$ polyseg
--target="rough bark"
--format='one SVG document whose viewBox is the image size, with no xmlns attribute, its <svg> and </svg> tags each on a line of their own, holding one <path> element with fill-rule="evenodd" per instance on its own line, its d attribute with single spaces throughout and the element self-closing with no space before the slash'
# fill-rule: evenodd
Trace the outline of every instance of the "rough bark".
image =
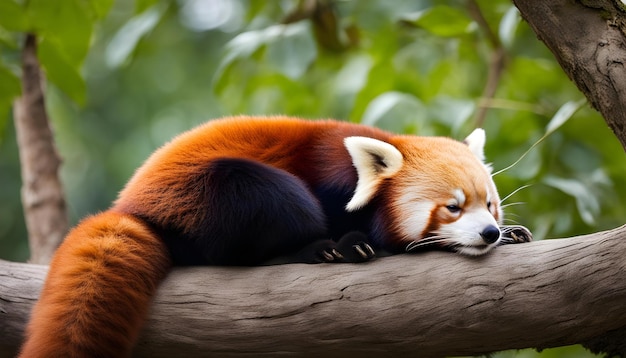
<svg viewBox="0 0 626 358">
<path fill-rule="evenodd" d="M 136 356 L 269 356 L 296 354 L 303 356 L 438 356 L 471 355 L 506 349 L 531 347 L 542 348 L 566 345 L 594 340 L 614 349 L 611 353 L 626 354 L 626 231 L 626 226 L 614 230 L 575 238 L 504 246 L 483 257 L 472 258 L 441 252 L 401 255 L 379 259 L 366 264 L 288 265 L 248 268 L 197 267 L 175 269 L 161 286 L 154 302 L 152 312 L 136 349 Z M 0 356 L 14 354 L 30 310 L 35 301 L 45 276 L 46 266 L 0 262 Z"/>
<path fill-rule="evenodd" d="M 524 0 L 512 0 L 522 15 L 538 36 L 553 53 L 563 69 L 597 110 L 602 114 L 606 121 L 626 150 L 626 75 L 626 6 L 618 0 L 552 0 L 546 1 Z"/>
<path fill-rule="evenodd" d="M 15 101 L 14 108 L 14 117 L 21 167 L 22 183 L 22 201 L 26 224 L 29 236 L 29 243 L 31 254 L 29 262 L 43 264 L 48 263 L 54 252 L 67 232 L 68 224 L 64 194 L 58 173 L 61 161 L 56 149 L 46 110 L 42 85 L 42 73 L 36 54 L 37 48 L 35 35 L 28 34 L 22 53 L 22 96 Z"/>
</svg>

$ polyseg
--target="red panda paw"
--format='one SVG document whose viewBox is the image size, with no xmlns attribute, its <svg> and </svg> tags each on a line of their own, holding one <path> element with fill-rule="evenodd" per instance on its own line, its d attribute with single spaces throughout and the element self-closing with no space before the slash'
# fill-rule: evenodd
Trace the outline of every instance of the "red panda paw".
<svg viewBox="0 0 626 358">
<path fill-rule="evenodd" d="M 337 246 L 336 249 L 344 256 L 343 262 L 348 262 L 355 263 L 368 261 L 372 259 L 376 256 L 375 252 L 368 242 L 368 238 L 363 232 L 353 231 L 346 234 L 337 242 Z"/>
<path fill-rule="evenodd" d="M 529 229 L 523 226 L 519 225 L 510 225 L 506 226 L 501 226 L 500 229 L 502 236 L 499 245 L 513 244 L 530 242 L 533 240 L 533 236 Z"/>
<path fill-rule="evenodd" d="M 290 260 L 290 262 L 301 262 L 314 264 L 317 263 L 324 263 L 343 262 L 344 256 L 336 249 L 337 243 L 331 240 L 328 239 L 324 240 L 317 240 L 306 246 L 297 253 L 294 260 Z"/>
<path fill-rule="evenodd" d="M 337 242 L 330 240 L 318 240 L 308 245 L 297 253 L 297 257 L 296 262 L 315 263 L 356 263 L 368 261 L 375 257 L 375 252 L 368 242 L 367 236 L 360 232 L 354 231 L 346 234 Z"/>
</svg>

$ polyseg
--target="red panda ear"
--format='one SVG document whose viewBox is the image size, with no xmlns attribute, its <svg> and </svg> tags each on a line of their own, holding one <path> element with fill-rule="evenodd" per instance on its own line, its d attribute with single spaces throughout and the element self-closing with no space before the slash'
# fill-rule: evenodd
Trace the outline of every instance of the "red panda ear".
<svg viewBox="0 0 626 358">
<path fill-rule="evenodd" d="M 403 163 L 403 157 L 399 150 L 391 144 L 372 138 L 355 136 L 344 138 L 344 144 L 352 159 L 353 166 L 356 168 L 358 177 L 357 185 L 353 196 L 346 206 L 346 211 L 354 211 L 366 205 L 372 198 L 378 188 L 379 183 L 385 178 L 391 177 L 399 171 Z"/>
<path fill-rule="evenodd" d="M 484 147 L 486 140 L 485 132 L 482 128 L 477 128 L 463 141 L 480 161 L 483 162 L 485 161 L 484 151 Z"/>
</svg>

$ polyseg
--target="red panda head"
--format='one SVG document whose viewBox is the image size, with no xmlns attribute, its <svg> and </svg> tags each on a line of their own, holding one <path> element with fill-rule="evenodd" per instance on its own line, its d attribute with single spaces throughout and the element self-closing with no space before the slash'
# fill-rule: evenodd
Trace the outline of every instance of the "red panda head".
<svg viewBox="0 0 626 358">
<path fill-rule="evenodd" d="M 389 143 L 366 137 L 347 137 L 344 141 L 358 174 L 358 180 L 354 195 L 347 205 L 345 210 L 354 211 L 366 205 L 380 194 L 386 196 L 379 201 L 387 224 L 385 228 L 390 234 L 391 245 L 404 247 L 406 251 L 433 245 L 449 248 L 460 253 L 470 255 L 480 255 L 489 251 L 497 245 L 501 236 L 498 226 L 502 219 L 499 196 L 490 174 L 492 169 L 483 162 L 484 158 L 483 149 L 485 142 L 485 135 L 483 129 L 477 129 L 462 142 L 440 137 L 397 136 L 390 139 Z"/>
</svg>

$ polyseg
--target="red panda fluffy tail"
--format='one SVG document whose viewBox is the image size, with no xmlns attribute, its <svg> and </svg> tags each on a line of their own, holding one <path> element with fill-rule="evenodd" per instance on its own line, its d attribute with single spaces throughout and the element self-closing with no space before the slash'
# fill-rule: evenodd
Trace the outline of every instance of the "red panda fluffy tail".
<svg viewBox="0 0 626 358">
<path fill-rule="evenodd" d="M 171 264 L 166 246 L 146 224 L 131 216 L 109 211 L 91 217 L 85 220 L 69 233 L 52 261 L 46 282 L 27 329 L 27 339 L 22 349 L 20 357 L 112 357 L 129 356 L 150 305 L 150 301 L 159 283 L 165 276 Z"/>
</svg>

